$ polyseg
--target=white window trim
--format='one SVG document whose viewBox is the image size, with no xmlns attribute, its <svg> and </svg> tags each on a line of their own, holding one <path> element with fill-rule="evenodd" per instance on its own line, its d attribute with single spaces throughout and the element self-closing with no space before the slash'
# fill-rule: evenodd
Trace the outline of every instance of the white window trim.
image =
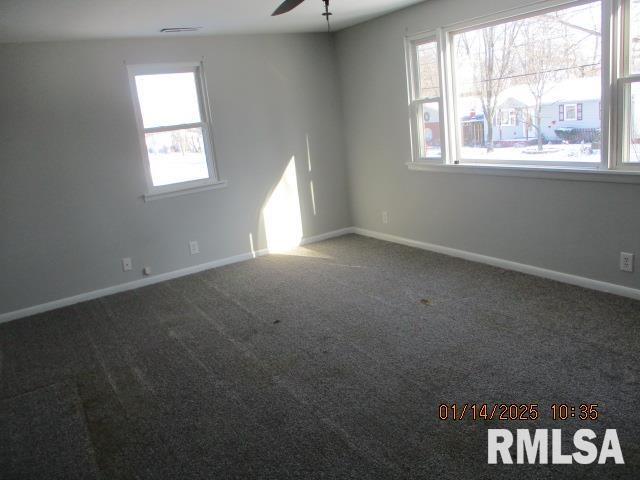
<svg viewBox="0 0 640 480">
<path fill-rule="evenodd" d="M 577 115 L 577 103 L 568 103 L 563 105 L 564 115 L 564 120 L 562 121 L 577 121 L 578 116 Z M 574 114 L 573 118 L 569 118 L 567 114 L 567 108 L 569 107 L 573 107 Z"/>
<path fill-rule="evenodd" d="M 438 64 L 442 65 L 443 53 L 441 49 L 439 39 L 440 35 L 438 31 L 432 31 L 412 37 L 405 37 L 405 59 L 408 72 L 407 78 L 410 136 L 412 157 L 423 163 L 441 163 L 447 157 L 444 125 L 446 116 L 443 99 L 443 75 L 442 68 L 439 68 L 439 97 L 420 97 L 420 79 L 419 66 L 417 61 L 417 48 L 420 44 L 436 43 Z M 417 126 L 417 119 L 422 105 L 428 103 L 438 103 L 440 129 L 441 157 L 421 157 L 422 135 Z"/>
<path fill-rule="evenodd" d="M 440 86 L 441 100 L 440 110 L 442 159 L 421 159 L 416 153 L 415 125 L 414 116 L 410 115 L 412 150 L 412 160 L 406 163 L 409 169 L 443 172 L 480 173 L 514 176 L 631 183 L 640 183 L 640 164 L 623 163 L 621 154 L 626 145 L 620 136 L 626 134 L 624 122 L 624 100 L 621 86 L 625 82 L 640 81 L 640 75 L 623 77 L 619 69 L 623 32 L 628 35 L 628 29 L 622 29 L 622 21 L 629 18 L 621 13 L 623 6 L 630 0 L 601 0 L 602 16 L 601 70 L 602 76 L 601 109 L 601 130 L 602 134 L 601 161 L 580 163 L 552 162 L 526 164 L 522 160 L 475 163 L 461 158 L 461 142 L 457 119 L 459 118 L 456 105 L 451 38 L 454 33 L 481 27 L 493 23 L 499 23 L 572 6 L 589 3 L 594 0 L 545 0 L 525 6 L 504 10 L 493 14 L 451 24 L 434 30 L 407 35 L 404 40 L 408 83 L 410 112 L 418 77 L 415 56 L 415 45 L 430 39 L 436 39 L 439 53 Z"/>
<path fill-rule="evenodd" d="M 146 191 L 142 198 L 146 201 L 199 192 L 210 189 L 224 187 L 227 182 L 219 179 L 213 145 L 210 103 L 204 73 L 204 66 L 202 61 L 188 62 L 127 65 L 129 82 L 136 120 L 146 184 Z M 165 126 L 145 129 L 138 98 L 135 76 L 148 74 L 181 73 L 194 72 L 201 117 L 201 122 L 190 124 Z M 205 153 L 209 177 L 205 179 L 201 179 L 159 186 L 153 185 L 147 148 L 145 138 L 145 133 L 167 131 L 194 127 L 202 128 Z"/>
<path fill-rule="evenodd" d="M 516 116 L 517 114 L 515 108 L 506 108 L 500 110 L 499 126 L 511 127 L 516 126 Z M 504 123 L 502 117 L 505 113 L 507 117 L 507 121 L 508 122 Z"/>
</svg>

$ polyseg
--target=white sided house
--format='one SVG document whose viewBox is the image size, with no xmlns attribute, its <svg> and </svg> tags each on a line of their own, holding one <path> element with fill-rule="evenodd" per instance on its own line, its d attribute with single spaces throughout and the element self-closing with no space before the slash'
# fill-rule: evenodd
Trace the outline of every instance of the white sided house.
<svg viewBox="0 0 640 480">
<path fill-rule="evenodd" d="M 543 143 L 586 143 L 599 142 L 601 121 L 600 102 L 600 78 L 594 76 L 567 80 L 555 83 L 547 89 L 542 98 L 542 129 Z M 518 85 L 508 88 L 499 94 L 497 111 L 493 123 L 493 142 L 495 147 L 520 146 L 536 143 L 538 139 L 535 115 L 535 99 L 527 85 Z M 464 146 L 485 146 L 488 141 L 488 130 L 480 99 L 476 97 L 460 97 L 458 106 L 460 119 L 462 124 L 462 142 Z"/>
</svg>

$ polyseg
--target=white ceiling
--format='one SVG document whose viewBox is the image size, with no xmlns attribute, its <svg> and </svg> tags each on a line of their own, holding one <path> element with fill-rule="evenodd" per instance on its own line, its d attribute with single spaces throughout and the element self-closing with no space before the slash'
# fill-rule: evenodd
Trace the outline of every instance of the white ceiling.
<svg viewBox="0 0 640 480">
<path fill-rule="evenodd" d="M 165 37 L 190 35 L 194 34 L 162 34 L 158 31 L 164 27 L 198 26 L 203 28 L 196 34 L 290 32 L 320 32 L 326 30 L 326 23 L 321 14 L 324 7 L 322 0 L 308 0 L 289 13 L 276 17 L 269 16 L 282 0 L 0 0 L 0 42 L 17 42 L 63 40 L 98 38 L 120 38 L 161 36 Z M 333 30 L 337 30 L 412 4 L 418 3 L 423 0 L 332 0 L 331 5 Z"/>
</svg>

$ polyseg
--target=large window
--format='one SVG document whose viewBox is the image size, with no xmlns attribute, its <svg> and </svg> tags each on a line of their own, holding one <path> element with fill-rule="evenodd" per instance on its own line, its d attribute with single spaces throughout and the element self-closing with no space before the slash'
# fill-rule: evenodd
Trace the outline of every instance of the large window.
<svg viewBox="0 0 640 480">
<path fill-rule="evenodd" d="M 640 166 L 640 0 L 627 0 L 623 5 L 623 12 L 626 12 L 624 29 L 623 54 L 622 91 L 623 103 L 622 107 L 623 117 L 621 122 L 624 126 L 622 155 L 623 161 L 632 166 Z"/>
<path fill-rule="evenodd" d="M 153 194 L 172 192 L 211 184 L 216 180 L 210 136 L 208 108 L 200 64 L 182 64 L 180 65 L 163 65 L 133 66 L 129 67 L 132 88 L 134 95 L 148 186 L 148 193 Z"/>
<path fill-rule="evenodd" d="M 407 55 L 411 89 L 410 93 L 411 129 L 415 164 L 519 166 L 552 169 L 588 170 L 631 169 L 640 162 L 640 0 L 583 1 L 567 2 L 553 0 L 507 13 L 462 23 L 407 38 Z"/>
</svg>

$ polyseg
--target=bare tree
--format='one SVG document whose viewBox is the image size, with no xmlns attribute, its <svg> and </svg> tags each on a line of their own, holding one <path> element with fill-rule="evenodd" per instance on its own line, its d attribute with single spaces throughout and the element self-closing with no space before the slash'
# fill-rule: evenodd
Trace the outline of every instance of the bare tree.
<svg viewBox="0 0 640 480">
<path fill-rule="evenodd" d="M 497 111 L 499 96 L 509 83 L 509 75 L 513 68 L 514 56 L 514 44 L 520 29 L 520 21 L 482 28 L 482 30 L 464 33 L 459 36 L 458 48 L 464 53 L 463 57 L 473 73 L 473 82 L 472 94 L 479 97 L 487 126 L 486 145 L 488 153 L 493 151 L 493 127 Z"/>
<path fill-rule="evenodd" d="M 437 48 L 435 43 L 431 42 L 419 45 L 417 49 L 418 54 L 419 70 L 420 77 L 419 86 L 420 90 L 419 94 L 421 98 L 428 97 L 440 97 L 439 89 L 438 66 Z"/>
<path fill-rule="evenodd" d="M 557 82 L 570 76 L 572 69 L 581 69 L 580 73 L 575 71 L 573 75 L 585 75 L 584 67 L 591 67 L 590 75 L 599 70 L 599 56 L 590 63 L 581 58 L 581 52 L 585 50 L 577 47 L 585 41 L 585 34 L 593 40 L 599 43 L 599 31 L 591 31 L 581 28 L 581 37 L 576 39 L 575 32 L 577 27 L 558 17 L 546 15 L 522 20 L 518 45 L 515 49 L 519 68 L 523 73 L 519 78 L 526 85 L 534 100 L 533 111 L 533 122 L 528 124 L 536 130 L 538 151 L 543 151 L 543 112 L 542 107 L 544 98 Z"/>
<path fill-rule="evenodd" d="M 558 25 L 554 20 L 548 17 L 524 20 L 522 35 L 522 46 L 517 49 L 519 61 L 521 68 L 526 74 L 525 83 L 534 100 L 533 121 L 530 125 L 536 129 L 538 150 L 542 151 L 543 147 L 542 112 L 542 104 L 543 98 L 554 85 L 563 71 L 557 68 L 562 64 L 564 52 L 557 50 L 557 42 L 553 35 L 545 35 L 545 28 L 553 28 Z"/>
<path fill-rule="evenodd" d="M 631 17 L 630 26 L 631 24 L 630 40 L 631 44 L 630 49 L 630 67 L 632 72 L 640 72 L 640 0 L 633 0 L 631 7 Z"/>
</svg>

